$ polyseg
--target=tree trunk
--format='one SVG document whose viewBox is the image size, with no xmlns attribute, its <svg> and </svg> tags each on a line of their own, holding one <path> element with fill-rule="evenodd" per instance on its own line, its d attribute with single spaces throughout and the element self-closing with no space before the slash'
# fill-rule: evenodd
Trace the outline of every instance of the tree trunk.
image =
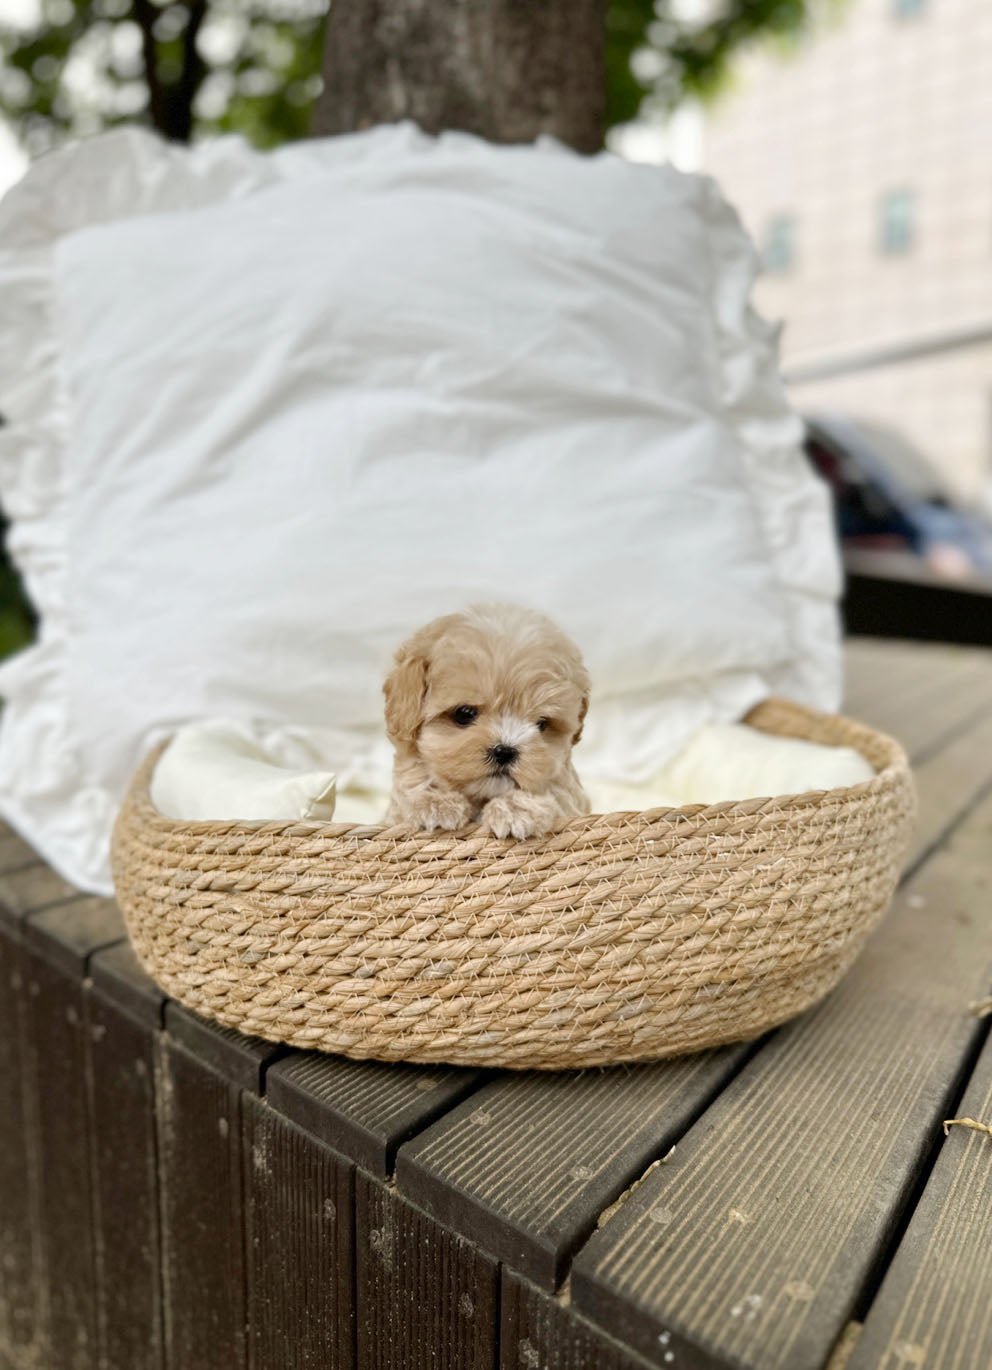
<svg viewBox="0 0 992 1370">
<path fill-rule="evenodd" d="M 605 94 L 604 56 L 606 0 L 332 0 L 323 70 L 324 90 L 316 106 L 312 132 L 317 135 L 351 131 L 382 123 L 411 118 L 426 131 L 465 130 L 502 143 L 528 142 L 547 133 L 583 152 L 595 152 L 603 143 Z"/>
</svg>

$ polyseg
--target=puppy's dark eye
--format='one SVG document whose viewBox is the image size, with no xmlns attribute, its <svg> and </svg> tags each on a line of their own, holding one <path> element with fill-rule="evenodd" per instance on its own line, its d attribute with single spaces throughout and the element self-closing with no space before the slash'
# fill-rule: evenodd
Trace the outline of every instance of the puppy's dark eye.
<svg viewBox="0 0 992 1370">
<path fill-rule="evenodd" d="M 451 713 L 452 721 L 460 727 L 465 727 L 474 722 L 478 715 L 478 709 L 473 706 L 464 705 L 456 707 Z"/>
<path fill-rule="evenodd" d="M 539 732 L 544 732 L 550 725 L 550 719 L 543 717 L 537 720 L 536 726 Z"/>
</svg>

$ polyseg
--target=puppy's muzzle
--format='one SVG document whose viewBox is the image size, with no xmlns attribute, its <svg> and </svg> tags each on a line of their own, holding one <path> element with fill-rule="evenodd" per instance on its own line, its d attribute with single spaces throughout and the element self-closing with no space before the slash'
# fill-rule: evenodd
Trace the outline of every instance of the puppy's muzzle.
<svg viewBox="0 0 992 1370">
<path fill-rule="evenodd" d="M 517 748 L 503 744 L 499 744 L 490 748 L 487 754 L 487 759 L 493 767 L 501 771 L 507 770 L 518 760 L 519 752 Z"/>
</svg>

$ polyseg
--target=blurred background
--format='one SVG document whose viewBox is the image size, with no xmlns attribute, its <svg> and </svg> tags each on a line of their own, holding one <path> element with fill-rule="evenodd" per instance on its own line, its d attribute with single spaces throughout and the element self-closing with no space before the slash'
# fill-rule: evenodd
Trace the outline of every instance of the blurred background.
<svg viewBox="0 0 992 1370">
<path fill-rule="evenodd" d="M 807 454 L 834 490 L 838 529 L 851 575 L 919 585 L 940 582 L 985 592 L 992 580 L 992 3 L 973 0 L 606 0 L 605 127 L 607 144 L 623 156 L 716 175 L 756 241 L 762 269 L 755 302 L 765 316 L 782 322 L 782 360 L 792 401 L 807 422 Z M 16 181 L 30 161 L 65 141 L 138 122 L 180 142 L 235 131 L 263 148 L 309 134 L 329 66 L 327 0 L 0 0 L 0 193 Z M 8 559 L 0 559 L 0 656 L 30 639 L 34 620 Z M 985 640 L 992 642 L 992 600 L 971 598 L 966 619 L 986 614 Z"/>
</svg>

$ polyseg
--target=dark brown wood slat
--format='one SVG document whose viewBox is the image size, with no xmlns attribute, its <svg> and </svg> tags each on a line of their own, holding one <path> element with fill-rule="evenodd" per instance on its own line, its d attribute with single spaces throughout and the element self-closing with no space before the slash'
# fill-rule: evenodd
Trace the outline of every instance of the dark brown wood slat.
<svg viewBox="0 0 992 1370">
<path fill-rule="evenodd" d="M 708 1363 L 799 1370 L 822 1366 L 866 1284 L 920 1172 L 955 1079 L 981 1028 L 966 1006 L 989 986 L 992 907 L 988 898 L 988 855 L 992 800 L 984 801 L 912 880 L 844 983 L 821 1007 L 780 1031 L 710 1108 L 670 1160 L 646 1178 L 576 1258 L 571 1272 L 574 1306 L 658 1363 L 661 1333 L 682 1366 Z"/>
<path fill-rule="evenodd" d="M 548 1290 L 556 1286 L 568 1256 L 593 1228 L 600 1213 L 653 1158 L 664 1152 L 739 1065 L 746 1049 L 737 1048 L 651 1065 L 553 1074 L 534 1072 L 507 1075 L 489 1084 L 399 1151 L 396 1178 L 400 1190 L 425 1210 Z"/>
<path fill-rule="evenodd" d="M 385 1176 L 391 1172 L 397 1146 L 465 1096 L 483 1077 L 481 1071 L 398 1065 L 353 1061 L 312 1053 L 294 1053 L 269 1068 L 266 1079 L 266 1097 L 270 1105 L 374 1175 Z"/>
<path fill-rule="evenodd" d="M 438 1370 L 439 1366 L 460 1370 L 493 1370 L 496 1362 L 498 1265 L 459 1237 L 435 1225 L 432 1220 L 380 1182 L 358 1171 L 356 1175 L 356 1214 L 357 1366 L 362 1370 Z"/>
<path fill-rule="evenodd" d="M 67 1370 L 88 1370 L 96 1365 L 96 1306 L 85 1083 L 85 1054 L 81 979 L 72 979 L 36 955 L 30 959 L 27 974 L 30 1032 L 33 1044 L 33 1107 L 37 1121 L 38 1170 L 40 1175 L 38 1225 L 42 1256 L 42 1306 L 46 1312 L 42 1341 L 49 1364 Z"/>
<path fill-rule="evenodd" d="M 241 1370 L 245 1363 L 245 1316 L 241 1178 L 239 1090 L 181 1046 L 163 1037 L 158 1046 L 155 1077 L 157 1104 L 164 1302 L 165 1365 L 171 1370 Z"/>
<path fill-rule="evenodd" d="M 124 1012 L 150 1028 L 159 1028 L 163 1023 L 165 1007 L 165 994 L 143 970 L 129 942 L 123 941 L 108 948 L 101 949 L 93 957 L 89 966 L 89 973 L 95 988 Z"/>
<path fill-rule="evenodd" d="M 245 1035 L 205 1019 L 183 1006 L 170 1001 L 166 1007 L 166 1026 L 171 1039 L 187 1047 L 197 1058 L 232 1082 L 251 1092 L 261 1092 L 265 1067 L 280 1056 L 286 1049 L 259 1038 Z"/>
<path fill-rule="evenodd" d="M 90 1135 L 92 1169 L 99 1370 L 159 1370 L 163 1361 L 159 1213 L 154 1085 L 154 1038 L 161 1016 L 163 998 L 140 969 L 129 944 L 123 943 L 94 954 L 89 967 L 92 984 L 86 996 Z"/>
<path fill-rule="evenodd" d="M 585 1319 L 574 1314 L 562 1297 L 550 1296 L 505 1269 L 502 1274 L 499 1370 L 645 1370 L 649 1363 L 597 1329 Z"/>
<path fill-rule="evenodd" d="M 871 1308 L 848 1370 L 911 1370 L 911 1366 L 935 1370 L 967 1370 L 992 1364 L 992 1138 L 964 1128 L 952 1128 L 941 1148 L 936 1164 L 878 1295 Z M 954 1116 L 992 1123 L 992 1040 L 988 1041 L 963 1099 L 954 1109 Z"/>
<path fill-rule="evenodd" d="M 120 915 L 111 901 L 80 896 L 28 914 L 21 923 L 27 990 L 27 1022 L 32 1067 L 28 1109 L 34 1124 L 39 1176 L 37 1223 L 41 1254 L 41 1302 L 45 1315 L 41 1339 L 50 1364 L 77 1370 L 96 1365 L 96 1294 L 87 1100 L 83 981 L 90 957 L 98 947 L 122 935 Z"/>
<path fill-rule="evenodd" d="M 27 1021 L 26 984 L 26 960 L 16 931 L 0 926 L 0 1098 L 0 1266 L 0 1365 L 8 1369 L 45 1363 L 42 1261 L 40 1245 L 38 1154 L 39 1150 L 33 1091 L 34 1052 Z"/>
<path fill-rule="evenodd" d="M 166 1009 L 167 1031 L 159 1036 L 156 1054 L 156 1083 L 166 1359 L 168 1370 L 240 1370 L 246 1364 L 241 1115 L 241 1093 L 256 1091 L 277 1048 L 211 1025 L 169 1002 Z"/>
<path fill-rule="evenodd" d="M 243 1104 L 247 1294 L 248 1363 L 252 1370 L 351 1370 L 353 1359 L 354 1279 L 353 1268 L 353 1166 L 257 1100 L 245 1094 Z"/>
</svg>

